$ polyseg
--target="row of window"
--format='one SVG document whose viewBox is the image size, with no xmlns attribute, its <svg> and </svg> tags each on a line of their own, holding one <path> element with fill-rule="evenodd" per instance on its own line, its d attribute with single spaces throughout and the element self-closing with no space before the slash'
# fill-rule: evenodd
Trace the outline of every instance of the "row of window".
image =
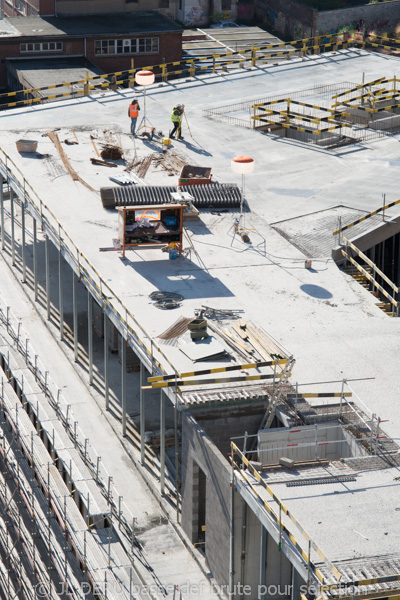
<svg viewBox="0 0 400 600">
<path fill-rule="evenodd" d="M 117 39 L 95 41 L 95 55 L 132 54 L 159 53 L 159 38 L 135 38 L 133 39 Z M 63 42 L 36 42 L 34 43 L 24 43 L 20 45 L 21 53 L 45 52 L 52 51 L 58 52 L 63 50 Z"/>
<path fill-rule="evenodd" d="M 129 54 L 159 53 L 159 38 L 135 38 L 133 39 L 113 39 L 97 41 L 95 43 L 95 55 Z"/>
<path fill-rule="evenodd" d="M 42 42 L 40 43 L 24 43 L 20 45 L 20 49 L 21 53 L 37 52 L 56 51 L 63 51 L 63 42 Z"/>
</svg>

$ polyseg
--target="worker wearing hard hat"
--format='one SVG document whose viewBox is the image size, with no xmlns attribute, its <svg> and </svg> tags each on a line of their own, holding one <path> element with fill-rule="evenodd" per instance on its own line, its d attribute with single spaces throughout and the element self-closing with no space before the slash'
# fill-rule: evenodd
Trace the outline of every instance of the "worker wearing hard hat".
<svg viewBox="0 0 400 600">
<path fill-rule="evenodd" d="M 180 104 L 174 107 L 172 112 L 171 119 L 174 127 L 173 128 L 169 135 L 170 138 L 174 138 L 174 134 L 176 133 L 178 139 L 182 139 L 181 130 L 181 123 L 182 117 L 184 113 L 184 105 Z"/>
</svg>

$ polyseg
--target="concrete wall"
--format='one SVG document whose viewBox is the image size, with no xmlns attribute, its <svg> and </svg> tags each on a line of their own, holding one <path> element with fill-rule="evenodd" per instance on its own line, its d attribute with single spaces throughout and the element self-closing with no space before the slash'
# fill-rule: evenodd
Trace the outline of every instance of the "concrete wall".
<svg viewBox="0 0 400 600">
<path fill-rule="evenodd" d="M 256 0 L 256 17 L 268 27 L 273 29 L 282 35 L 292 39 L 301 39 L 312 35 L 316 27 L 316 19 L 317 11 L 295 0 Z"/>
<path fill-rule="evenodd" d="M 318 12 L 316 26 L 318 31 L 323 32 L 340 32 L 347 29 L 350 33 L 362 31 L 364 25 L 368 34 L 381 34 L 385 32 L 398 32 L 400 29 L 400 0 L 393 0 L 390 2 L 383 2 L 375 4 L 364 5 L 336 10 Z"/>
<path fill-rule="evenodd" d="M 177 18 L 186 26 L 193 27 L 207 26 L 210 22 L 216 22 L 224 20 L 235 20 L 238 15 L 238 0 L 181 0 L 182 3 L 181 8 L 178 0 Z M 242 14 L 250 14 L 250 6 L 246 5 L 241 8 Z"/>
<path fill-rule="evenodd" d="M 256 14 L 259 19 L 282 35 L 292 39 L 300 39 L 319 33 L 340 33 L 347 30 L 351 35 L 362 31 L 364 25 L 367 33 L 381 34 L 385 32 L 400 32 L 400 0 L 397 0 L 328 11 L 317 11 L 295 0 L 256 0 Z"/>
<path fill-rule="evenodd" d="M 292 573 L 292 565 L 284 554 L 280 552 L 277 544 L 263 527 L 257 517 L 245 503 L 239 494 L 234 492 L 234 530 L 233 596 L 234 600 L 240 600 L 241 596 L 240 591 L 244 590 L 244 597 L 249 600 L 259 600 L 264 591 L 266 600 L 284 600 L 291 597 Z M 262 559 L 262 535 L 265 535 L 265 563 Z M 301 595 L 294 595 L 298 599 Z M 245 590 L 242 586 L 248 586 Z"/>
<path fill-rule="evenodd" d="M 229 579 L 230 516 L 230 500 L 231 496 L 230 477 L 231 476 L 229 463 L 222 455 L 201 427 L 190 414 L 184 413 L 182 419 L 182 526 L 194 544 L 197 536 L 199 502 L 198 495 L 199 491 L 198 468 L 202 470 L 206 478 L 206 508 L 205 555 L 210 570 L 218 583 L 227 586 Z"/>
<path fill-rule="evenodd" d="M 234 406 L 203 410 L 196 410 L 193 414 L 197 421 L 222 453 L 227 459 L 231 449 L 231 437 L 242 436 L 247 432 L 249 436 L 257 433 L 263 417 L 267 408 L 267 402 L 258 402 L 234 407 Z M 243 450 L 243 439 L 233 441 Z M 254 438 L 250 438 L 249 442 L 254 440 Z"/>
<path fill-rule="evenodd" d="M 308 461 L 318 458 L 332 460 L 353 456 L 353 452 L 357 452 L 358 445 L 349 445 L 340 425 L 329 425 L 323 424 L 319 426 L 305 426 L 293 428 L 283 428 L 268 430 L 260 430 L 258 438 L 258 447 L 259 455 L 258 460 L 264 465 L 277 464 L 280 457 L 286 457 L 298 461 Z"/>
</svg>

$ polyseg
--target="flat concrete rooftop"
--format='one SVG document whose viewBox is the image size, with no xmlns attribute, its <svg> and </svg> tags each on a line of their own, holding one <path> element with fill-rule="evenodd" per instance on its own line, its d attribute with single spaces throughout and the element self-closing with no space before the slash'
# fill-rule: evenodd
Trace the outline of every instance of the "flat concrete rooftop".
<svg viewBox="0 0 400 600">
<path fill-rule="evenodd" d="M 147 95 L 148 116 L 152 124 L 166 133 L 169 129 L 171 108 L 179 102 L 185 104 L 190 133 L 185 122 L 183 128 L 184 140 L 173 144 L 189 163 L 212 167 L 215 181 L 241 183 L 229 165 L 235 155 L 251 155 L 256 161 L 255 173 L 246 177 L 246 198 L 251 211 L 245 214 L 245 225 L 250 231 L 251 244 L 245 244 L 232 230 L 237 213 L 209 211 L 201 214 L 201 222 L 188 224 L 188 233 L 196 251 L 187 258 L 171 261 L 158 250 L 128 251 L 126 261 L 116 252 L 100 252 L 100 248 L 111 247 L 117 232 L 117 214 L 103 209 L 98 193 L 90 191 L 67 175 L 55 148 L 44 132 L 60 127 L 59 136 L 62 141 L 71 127 L 77 133 L 79 145 L 64 148 L 72 165 L 83 179 L 96 190 L 109 185 L 109 170 L 91 165 L 89 158 L 95 155 L 89 135 L 101 136 L 104 129 L 119 134 L 127 159 L 144 156 L 161 148 L 152 143 L 129 137 L 128 103 L 135 94 L 143 105 L 140 92 L 130 90 L 109 92 L 86 98 L 4 112 L 0 114 L 1 145 L 55 216 L 115 293 L 151 335 L 158 336 L 180 316 L 190 316 L 203 304 L 217 308 L 244 310 L 244 318 L 262 326 L 293 354 L 297 360 L 292 379 L 302 383 L 371 377 L 375 379 L 352 383 L 352 388 L 374 413 L 387 420 L 384 428 L 392 438 L 398 437 L 400 414 L 397 404 L 400 375 L 398 367 L 400 321 L 387 316 L 375 306 L 374 298 L 346 275 L 326 256 L 313 255 L 313 270 L 304 269 L 304 254 L 271 227 L 272 223 L 343 206 L 369 212 L 380 206 L 385 192 L 387 203 L 398 198 L 397 166 L 400 162 L 399 136 L 389 136 L 383 140 L 350 146 L 334 153 L 253 131 L 209 120 L 202 114 L 206 108 L 344 81 L 360 82 L 364 72 L 366 81 L 399 73 L 400 59 L 362 51 L 348 50 L 264 67 L 153 85 Z M 169 312 L 157 310 L 147 296 L 156 289 L 181 293 L 185 297 L 181 308 Z M 18 154 L 14 141 L 25 136 L 39 141 L 38 150 L 43 158 Z M 157 171 L 146 176 L 146 183 L 171 185 L 173 178 Z M 173 356 L 174 365 L 181 371 L 181 358 Z M 316 391 L 305 386 L 301 391 Z M 396 214 L 394 209 L 386 218 Z"/>
<path fill-rule="evenodd" d="M 115 13 L 90 14 L 75 16 L 51 17 L 29 16 L 22 19 L 15 17 L 4 19 L 4 23 L 12 27 L 19 36 L 64 36 L 115 34 L 131 34 L 170 31 L 180 31 L 181 27 L 164 15 L 156 11 L 131 11 L 133 12 Z"/>
</svg>

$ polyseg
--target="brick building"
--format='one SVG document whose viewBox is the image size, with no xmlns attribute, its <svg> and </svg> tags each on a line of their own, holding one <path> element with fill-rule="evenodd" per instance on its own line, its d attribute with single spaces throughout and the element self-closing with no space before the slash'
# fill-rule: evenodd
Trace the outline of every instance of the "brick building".
<svg viewBox="0 0 400 600">
<path fill-rule="evenodd" d="M 157 10 L 170 18 L 178 20 L 186 26 L 193 26 L 208 25 L 210 21 L 217 21 L 225 19 L 235 19 L 238 15 L 238 0 L 0 0 L 0 16 L 10 17 L 33 16 L 55 16 L 117 12 L 125 12 L 151 10 Z M 248 4 L 253 4 L 252 0 Z"/>
<path fill-rule="evenodd" d="M 83 57 L 105 73 L 132 68 L 132 60 L 135 67 L 155 65 L 165 62 L 178 61 L 181 57 L 181 27 L 170 19 L 156 11 L 137 12 L 55 17 L 32 16 L 24 18 L 6 18 L 4 22 L 7 28 L 7 34 L 0 37 L 0 86 L 6 86 L 7 78 L 7 64 L 14 59 L 27 59 L 70 57 Z"/>
</svg>

